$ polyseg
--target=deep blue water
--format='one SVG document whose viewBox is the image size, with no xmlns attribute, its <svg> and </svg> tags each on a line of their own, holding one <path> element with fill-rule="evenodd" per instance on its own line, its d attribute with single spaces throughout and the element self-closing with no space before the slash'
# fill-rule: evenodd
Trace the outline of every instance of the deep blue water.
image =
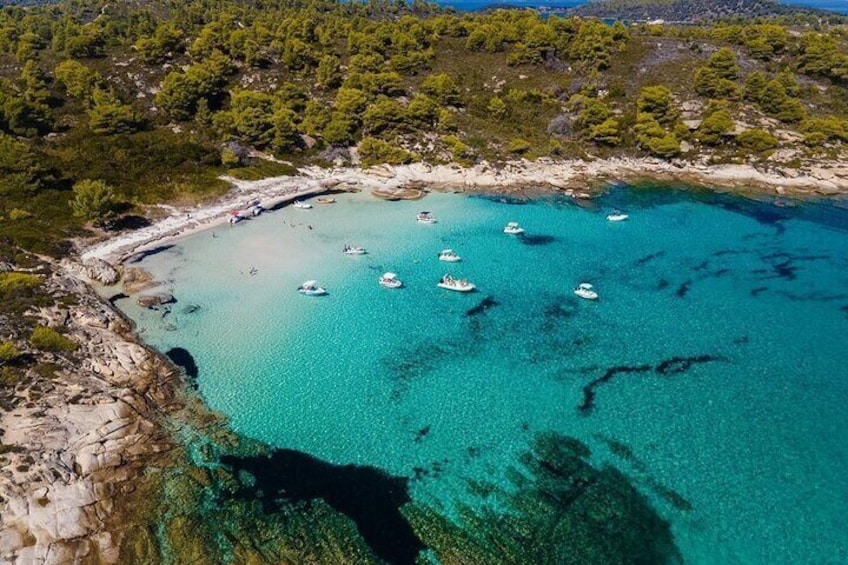
<svg viewBox="0 0 848 565">
<path fill-rule="evenodd" d="M 459 10 L 470 11 L 479 10 L 494 4 L 528 7 L 549 7 L 568 8 L 585 4 L 586 0 L 469 0 L 436 0 L 439 5 L 454 7 Z M 797 0 L 782 2 L 785 4 L 830 10 L 841 13 L 848 13 L 848 0 Z"/>
<path fill-rule="evenodd" d="M 500 199 L 433 193 L 421 202 L 381 202 L 365 194 L 339 196 L 337 204 L 304 211 L 288 208 L 240 225 L 192 236 L 142 262 L 179 300 L 168 315 L 129 308 L 144 338 L 162 351 L 183 347 L 196 359 L 200 392 L 211 407 L 229 416 L 234 430 L 281 448 L 294 449 L 336 464 L 371 465 L 411 479 L 414 499 L 447 507 L 459 500 L 470 502 L 467 479 L 498 480 L 537 431 L 556 430 L 590 444 L 597 463 L 611 463 L 629 475 L 672 525 L 677 542 L 689 563 L 848 563 L 848 530 L 845 526 L 848 472 L 848 209 L 840 203 L 807 203 L 789 207 L 732 197 L 642 187 L 620 188 L 588 204 L 550 198 L 522 204 Z M 472 280 L 479 292 L 463 296 L 434 286 L 445 272 Z M 294 290 L 303 280 L 315 278 L 328 288 L 329 296 L 309 299 Z M 571 290 L 582 281 L 594 283 L 601 297 L 596 303 L 577 299 Z M 389 269 L 406 283 L 399 291 L 380 288 L 376 278 Z M 455 265 L 438 262 L 436 255 L 444 246 L 454 248 L 464 259 Z M 502 227 L 516 220 L 528 230 L 525 239 L 504 235 Z M 367 247 L 369 255 L 349 258 L 340 252 L 345 243 Z M 610 223 L 604 217 L 614 207 L 631 213 L 628 222 Z M 429 226 L 414 221 L 420 209 L 430 209 L 440 222 Z M 622 444 L 633 454 L 625 459 L 611 446 Z M 671 503 L 669 491 L 690 505 Z"/>
</svg>

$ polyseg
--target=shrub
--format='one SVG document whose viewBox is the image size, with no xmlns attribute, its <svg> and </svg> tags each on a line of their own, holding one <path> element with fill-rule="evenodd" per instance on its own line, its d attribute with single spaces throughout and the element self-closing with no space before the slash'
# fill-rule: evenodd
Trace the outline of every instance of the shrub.
<svg viewBox="0 0 848 565">
<path fill-rule="evenodd" d="M 740 146 L 754 152 L 764 152 L 776 148 L 778 144 L 778 140 L 773 135 L 766 131 L 761 129 L 753 129 L 743 132 L 737 136 L 736 141 Z"/>
<path fill-rule="evenodd" d="M 71 202 L 71 207 L 74 215 L 93 222 L 97 225 L 103 225 L 115 215 L 116 202 L 114 189 L 103 181 L 84 179 L 76 183 L 73 187 L 74 198 Z"/>
<path fill-rule="evenodd" d="M 79 346 L 76 343 L 51 328 L 44 326 L 38 326 L 33 331 L 29 339 L 30 344 L 34 347 L 41 350 L 57 352 L 64 351 L 68 352 L 73 351 Z"/>
<path fill-rule="evenodd" d="M 236 167 L 241 164 L 241 160 L 234 150 L 228 147 L 224 147 L 221 152 L 221 161 L 222 165 L 228 168 Z"/>
<path fill-rule="evenodd" d="M 9 272 L 0 274 L 0 297 L 11 298 L 12 294 L 25 289 L 33 289 L 37 287 L 41 284 L 41 279 L 36 275 L 27 273 Z"/>
<path fill-rule="evenodd" d="M 460 90 L 452 77 L 445 73 L 427 76 L 422 82 L 420 88 L 423 93 L 429 95 L 443 105 L 457 106 L 461 104 Z"/>
<path fill-rule="evenodd" d="M 730 114 L 727 110 L 722 109 L 715 112 L 706 117 L 702 122 L 698 131 L 698 137 L 704 143 L 711 145 L 716 145 L 722 142 L 722 140 L 732 132 L 734 128 L 734 122 Z"/>
<path fill-rule="evenodd" d="M 670 158 L 676 156 L 680 151 L 680 145 L 677 139 L 672 134 L 668 134 L 662 137 L 655 137 L 650 139 L 647 144 L 650 151 L 655 155 L 662 158 Z"/>
<path fill-rule="evenodd" d="M 516 154 L 523 154 L 527 152 L 531 147 L 531 143 L 529 141 L 519 138 L 515 138 L 509 142 L 505 148 L 505 152 Z"/>
<path fill-rule="evenodd" d="M 453 135 L 449 135 L 442 138 L 446 146 L 450 151 L 454 161 L 464 165 L 470 165 L 473 160 L 474 152 L 472 148 Z"/>
<path fill-rule="evenodd" d="M 413 155 L 401 148 L 392 145 L 382 140 L 370 137 L 367 137 L 359 143 L 359 155 L 363 166 L 370 166 L 383 163 L 392 164 L 401 164 L 413 161 Z"/>
<path fill-rule="evenodd" d="M 12 387 L 23 381 L 24 375 L 22 371 L 14 369 L 10 367 L 0 367 L 0 387 Z M 2 453 L 1 449 L 0 453 Z"/>
<path fill-rule="evenodd" d="M 508 109 L 506 104 L 500 97 L 494 96 L 489 102 L 486 108 L 488 113 L 492 115 L 496 119 L 501 120 L 507 115 Z"/>
<path fill-rule="evenodd" d="M 608 118 L 601 123 L 591 127 L 587 135 L 587 138 L 598 143 L 609 145 L 617 145 L 621 142 L 620 133 L 620 126 L 619 121 L 613 118 Z"/>
<path fill-rule="evenodd" d="M 15 221 L 13 220 L 17 220 L 30 218 L 34 215 L 32 213 L 22 209 L 16 208 L 11 210 L 9 214 L 9 219 Z"/>
<path fill-rule="evenodd" d="M 6 362 L 10 361 L 15 358 L 20 354 L 19 350 L 15 347 L 13 343 L 9 342 L 0 342 L 0 362 Z"/>
</svg>

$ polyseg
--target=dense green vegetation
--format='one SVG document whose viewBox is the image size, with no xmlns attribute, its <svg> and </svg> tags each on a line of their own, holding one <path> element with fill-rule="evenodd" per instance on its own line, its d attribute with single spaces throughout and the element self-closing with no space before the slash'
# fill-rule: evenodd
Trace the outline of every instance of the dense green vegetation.
<svg viewBox="0 0 848 565">
<path fill-rule="evenodd" d="M 329 0 L 223 2 L 161 0 L 127 4 L 84 0 L 31 9 L 6 7 L 0 16 L 0 241 L 54 256 L 66 252 L 63 240 L 81 234 L 84 226 L 113 226 L 112 218 L 164 201 L 189 204 L 221 194 L 228 185 L 217 178 L 225 172 L 244 179 L 290 171 L 299 163 L 360 162 L 365 165 L 414 161 L 473 163 L 521 158 L 630 155 L 721 162 L 767 159 L 776 149 L 791 149 L 795 159 L 839 157 L 848 138 L 848 34 L 843 27 L 803 17 L 742 24 L 729 21 L 707 25 L 631 27 L 572 17 L 543 17 L 528 9 L 459 15 L 422 2 L 337 3 Z M 261 159 L 265 153 L 291 165 Z"/>
</svg>

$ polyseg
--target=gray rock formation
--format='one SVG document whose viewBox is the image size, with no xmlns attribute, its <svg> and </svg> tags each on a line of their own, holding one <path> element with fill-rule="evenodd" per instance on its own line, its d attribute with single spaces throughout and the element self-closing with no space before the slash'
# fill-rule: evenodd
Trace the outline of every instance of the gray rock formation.
<svg viewBox="0 0 848 565">
<path fill-rule="evenodd" d="M 51 275 L 45 284 L 52 295 L 73 295 L 78 304 L 70 310 L 47 308 L 40 310 L 41 324 L 65 326 L 70 337 L 81 346 L 72 356 L 62 357 L 32 351 L 32 355 L 49 357 L 57 369 L 51 379 L 29 369 L 25 378 L 6 395 L 0 421 L 0 562 L 22 564 L 117 563 L 123 531 L 109 527 L 109 516 L 120 499 L 135 488 L 152 459 L 173 449 L 172 443 L 156 422 L 155 410 L 164 410 L 173 403 L 174 371 L 161 358 L 137 343 L 126 320 L 95 296 L 94 292 L 71 274 L 86 270 L 65 264 L 66 271 Z"/>
<path fill-rule="evenodd" d="M 90 279 L 94 280 L 106 285 L 112 285 L 117 283 L 120 279 L 120 274 L 111 264 L 101 259 L 93 258 L 85 261 L 84 266 L 87 274 Z"/>
</svg>

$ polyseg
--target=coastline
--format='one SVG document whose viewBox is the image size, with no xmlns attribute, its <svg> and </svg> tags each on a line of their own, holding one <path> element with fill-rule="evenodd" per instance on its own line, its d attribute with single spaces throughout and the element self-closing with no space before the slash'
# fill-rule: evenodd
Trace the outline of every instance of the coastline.
<svg viewBox="0 0 848 565">
<path fill-rule="evenodd" d="M 83 248 L 76 258 L 55 266 L 48 283 L 79 299 L 77 304 L 62 311 L 54 308 L 37 313 L 44 324 L 65 327 L 80 345 L 78 364 L 68 365 L 36 401 L 5 413 L 0 424 L 5 431 L 4 443 L 22 448 L 22 453 L 11 452 L 2 486 L 4 512 L 0 524 L 0 559 L 15 562 L 41 560 L 46 563 L 92 561 L 117 564 L 138 534 L 131 531 L 132 513 L 144 510 L 127 508 L 128 500 L 140 498 L 152 506 L 158 502 L 143 495 L 154 491 L 161 477 L 147 475 L 149 468 L 166 468 L 186 458 L 166 427 L 162 415 L 188 407 L 186 419 L 216 418 L 186 392 L 188 388 L 171 361 L 144 345 L 118 310 L 98 296 L 89 283 L 95 280 L 116 282 L 121 276 L 110 264 L 119 264 L 163 242 L 225 224 L 229 211 L 246 209 L 257 198 L 268 210 L 300 198 L 335 191 L 370 191 L 377 197 L 387 199 L 420 198 L 427 189 L 511 194 L 544 193 L 589 198 L 609 182 L 648 179 L 770 196 L 815 197 L 848 194 L 848 164 L 832 163 L 795 175 L 743 165 L 705 166 L 676 164 L 653 159 L 614 159 L 592 161 L 518 161 L 496 167 L 484 163 L 467 169 L 456 165 L 411 165 L 323 169 L 306 166 L 295 176 L 233 182 L 233 189 L 216 203 L 178 211 L 146 228 L 121 234 Z"/>
<path fill-rule="evenodd" d="M 314 196 L 331 191 L 370 191 L 374 196 L 388 200 L 421 198 L 429 190 L 505 193 L 560 193 L 566 196 L 588 198 L 604 188 L 605 183 L 646 180 L 673 182 L 754 196 L 824 197 L 848 194 L 848 163 L 836 161 L 796 168 L 774 166 L 766 169 L 748 165 L 711 165 L 646 158 L 615 158 L 595 161 L 541 159 L 537 161 L 513 161 L 497 167 L 485 162 L 468 168 L 455 164 L 433 165 L 418 163 L 403 165 L 380 165 L 365 169 L 356 167 L 334 168 L 304 167 L 295 175 L 248 181 L 224 178 L 232 183 L 233 189 L 217 202 L 187 210 L 179 210 L 147 227 L 114 236 L 98 243 L 83 246 L 79 254 L 81 261 L 104 260 L 113 264 L 123 263 L 136 254 L 173 239 L 222 225 L 233 210 L 246 211 L 256 199 L 267 209 L 277 208 L 300 198 Z"/>
</svg>

